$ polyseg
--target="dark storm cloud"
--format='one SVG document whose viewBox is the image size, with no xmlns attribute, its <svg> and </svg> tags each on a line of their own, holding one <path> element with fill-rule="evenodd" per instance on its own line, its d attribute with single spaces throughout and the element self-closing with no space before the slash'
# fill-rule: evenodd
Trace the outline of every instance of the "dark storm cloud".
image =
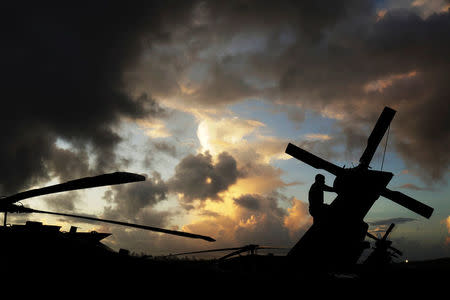
<svg viewBox="0 0 450 300">
<path fill-rule="evenodd" d="M 450 97 L 449 89 L 445 79 L 449 71 L 448 54 L 450 43 L 444 37 L 450 35 L 450 20 L 449 13 L 434 14 L 424 20 L 409 11 L 387 13 L 381 21 L 361 27 L 358 31 L 350 31 L 341 29 L 349 25 L 338 27 L 322 45 L 313 45 L 307 50 L 300 46 L 294 55 L 297 62 L 284 74 L 280 83 L 281 91 L 287 98 L 296 97 L 306 100 L 307 105 L 319 110 L 327 107 L 345 113 L 345 117 L 340 123 L 343 128 L 363 128 L 367 126 L 371 129 L 384 105 L 388 105 L 398 110 L 392 128 L 396 138 L 396 147 L 408 165 L 422 168 L 424 177 L 435 179 L 442 177 L 448 169 L 450 159 L 446 152 L 450 142 L 447 101 Z M 367 88 L 370 83 L 380 85 L 371 91 Z M 359 143 L 360 137 L 350 134 L 349 137 Z"/>
<path fill-rule="evenodd" d="M 298 26 L 303 33 L 314 39 L 318 38 L 324 31 L 333 26 L 341 19 L 371 9 L 374 4 L 370 1 L 331 1 L 327 0 L 311 1 L 291 1 L 287 0 L 275 1 L 248 1 L 236 0 L 227 2 L 213 1 L 207 2 L 206 8 L 209 8 L 210 16 L 212 20 L 217 20 L 217 23 L 226 22 L 231 29 L 238 31 L 240 27 L 248 28 L 249 27 L 270 27 L 277 26 L 288 23 Z"/>
<path fill-rule="evenodd" d="M 173 1 L 149 1 L 143 6 L 134 6 L 108 1 L 85 4 L 59 4 L 52 6 L 39 4 L 17 5 L 11 2 L 2 6 L 1 29 L 2 46 L 0 52 L 2 59 L 2 117 L 0 121 L 4 142 L 0 152 L 0 164 L 2 168 L 0 179 L 2 192 L 8 193 L 49 178 L 49 171 L 64 178 L 69 177 L 70 170 L 54 160 L 59 160 L 63 156 L 75 156 L 75 153 L 63 153 L 54 145 L 57 138 L 62 138 L 79 151 L 80 157 L 70 159 L 82 161 L 83 171 L 76 167 L 72 176 L 86 175 L 85 145 L 89 145 L 96 158 L 95 173 L 115 169 L 117 164 L 114 149 L 121 138 L 112 128 L 123 117 L 134 118 L 160 116 L 162 109 L 155 100 L 148 96 L 130 97 L 122 81 L 123 73 L 134 64 L 141 51 L 143 40 L 148 43 L 171 36 L 165 25 L 174 21 L 182 23 L 190 6 L 189 2 L 176 3 L 176 10 Z"/>
<path fill-rule="evenodd" d="M 110 206 L 105 209 L 102 217 L 107 219 L 122 220 L 130 220 L 144 224 L 153 224 L 156 226 L 166 225 L 170 217 L 180 212 L 177 211 L 165 212 L 157 211 L 153 209 L 155 205 L 167 199 L 169 194 L 182 193 L 183 197 L 179 199 L 182 205 L 186 209 L 193 208 L 192 203 L 195 200 L 204 200 L 209 199 L 216 200 L 220 199 L 218 193 L 227 190 L 229 186 L 236 182 L 239 175 L 237 168 L 235 159 L 225 152 L 220 154 L 217 162 L 213 162 L 212 157 L 207 151 L 205 154 L 189 155 L 183 158 L 175 168 L 175 174 L 170 178 L 166 180 L 162 179 L 159 173 L 153 172 L 152 176 L 147 178 L 144 182 L 113 186 L 110 190 L 106 191 L 103 197 Z"/>
<path fill-rule="evenodd" d="M 276 108 L 278 111 L 286 113 L 288 119 L 297 124 L 298 124 L 302 123 L 305 119 L 305 110 L 293 105 L 278 105 Z"/>
<path fill-rule="evenodd" d="M 173 158 L 177 158 L 179 154 L 177 148 L 173 143 L 165 141 L 150 141 L 145 144 L 145 148 L 142 152 L 143 160 L 142 164 L 145 169 L 150 169 L 154 168 L 154 163 L 161 160 L 160 154 L 165 155 Z"/>
<path fill-rule="evenodd" d="M 396 139 L 395 147 L 409 166 L 423 168 L 422 176 L 429 179 L 438 179 L 445 174 L 450 162 L 450 158 L 446 152 L 450 142 L 448 117 L 449 113 L 447 104 L 450 94 L 446 78 L 449 71 L 448 54 L 450 47 L 449 39 L 443 38 L 450 35 L 450 13 L 434 14 L 425 19 L 407 11 L 394 11 L 386 14 L 380 21 L 364 24 L 357 24 L 358 20 L 352 19 L 344 20 L 320 43 L 308 46 L 295 45 L 290 57 L 294 63 L 283 73 L 280 83 L 280 91 L 287 101 L 297 101 L 320 111 L 328 107 L 332 110 L 345 113 L 345 118 L 339 122 L 344 129 L 353 128 L 351 132 L 345 132 L 351 145 L 364 145 L 362 136 L 368 135 L 384 105 L 388 105 L 399 111 L 393 121 L 392 131 Z M 369 91 L 367 87 L 370 83 L 382 86 Z M 359 128 L 365 128 L 366 135 L 357 134 Z M 349 27 L 353 25 L 360 25 L 356 31 Z"/>
<path fill-rule="evenodd" d="M 225 103 L 232 99 L 236 101 L 243 100 L 256 94 L 258 92 L 242 78 L 237 77 L 231 72 L 227 70 L 227 64 L 232 63 L 227 61 L 230 57 L 225 57 L 222 61 L 218 61 L 212 66 L 209 75 L 209 79 L 205 81 L 191 98 L 197 102 L 208 102 Z"/>
<path fill-rule="evenodd" d="M 77 178 L 86 176 L 89 172 L 89 159 L 87 151 L 83 150 L 79 150 L 75 152 L 66 149 L 62 149 L 57 147 L 52 147 L 50 155 L 52 159 L 45 163 L 48 170 L 52 170 L 53 173 L 59 177 L 61 181 L 65 181 L 72 180 Z"/>
<path fill-rule="evenodd" d="M 155 205 L 160 202 L 167 199 L 168 186 L 161 178 L 160 173 L 154 172 L 152 176 L 147 178 L 144 182 L 113 186 L 111 190 L 105 193 L 104 199 L 113 206 L 106 209 L 104 213 L 104 218 L 116 219 L 123 218 L 134 220 L 139 219 L 145 219 L 149 220 L 153 215 L 153 219 L 164 218 L 166 216 L 160 216 L 156 213 L 147 211 L 147 208 L 151 209 Z"/>
<path fill-rule="evenodd" d="M 253 195 L 250 195 L 246 194 L 248 195 L 243 195 L 238 198 L 235 198 L 234 201 L 237 205 L 245 208 L 251 210 L 259 210 L 260 208 L 260 201 L 257 196 Z"/>
<path fill-rule="evenodd" d="M 175 157 L 177 156 L 177 150 L 175 145 L 167 142 L 162 141 L 158 141 L 153 143 L 154 148 L 158 151 L 166 154 L 170 156 Z"/>
<path fill-rule="evenodd" d="M 62 195 L 54 196 L 49 196 L 44 198 L 45 203 L 49 206 L 50 209 L 56 212 L 73 212 L 75 209 L 75 204 L 80 201 L 80 197 L 78 193 L 73 191 Z"/>
<path fill-rule="evenodd" d="M 233 199 L 235 204 L 236 204 L 250 215 L 256 212 L 260 212 L 266 214 L 274 215 L 278 218 L 284 217 L 286 213 L 285 210 L 281 209 L 278 204 L 279 200 L 286 200 L 285 196 L 278 192 L 274 192 L 269 195 L 253 194 L 245 194 L 237 198 Z"/>
<path fill-rule="evenodd" d="M 192 8 L 190 21 L 174 29 L 171 38 L 148 48 L 151 55 L 141 61 L 140 76 L 130 72 L 130 85 L 142 80 L 141 84 L 150 86 L 159 96 L 170 96 L 182 92 L 183 88 L 180 88 L 181 77 L 186 74 L 194 74 L 191 81 L 186 87 L 195 90 L 187 95 L 183 95 L 183 100 L 193 102 L 197 105 L 221 105 L 251 97 L 264 95 L 261 91 L 259 83 L 269 80 L 280 81 L 280 75 L 286 68 L 286 62 L 290 65 L 297 62 L 290 57 L 293 53 L 285 53 L 287 44 L 300 39 L 302 44 L 310 45 L 313 41 L 317 41 L 340 20 L 354 15 L 369 14 L 373 6 L 371 1 L 318 1 L 313 3 L 305 1 L 198 1 Z"/>
<path fill-rule="evenodd" d="M 167 200 L 168 187 L 159 174 L 154 172 L 151 177 L 147 177 L 146 181 L 138 183 L 115 186 L 104 194 L 104 199 L 110 206 L 106 207 L 100 217 L 106 219 L 133 223 L 155 227 L 167 228 L 170 218 L 176 213 L 171 211 L 163 211 L 155 210 L 153 207 L 162 201 Z M 125 231 L 123 226 L 116 226 L 108 224 L 109 230 L 113 230 L 115 236 L 114 239 L 123 243 L 129 247 L 137 247 L 138 244 L 143 243 L 148 240 L 154 240 L 156 236 L 150 236 L 152 232 L 144 230 L 134 229 L 130 231 Z M 138 236 L 140 240 L 128 240 Z"/>
<path fill-rule="evenodd" d="M 183 202 L 188 205 L 194 200 L 204 200 L 209 199 L 216 200 L 220 199 L 218 193 L 225 191 L 231 185 L 235 183 L 239 176 L 236 161 L 232 156 L 225 152 L 218 155 L 218 161 L 214 163 L 210 154 L 207 151 L 205 154 L 189 155 L 182 159 L 175 169 L 175 174 L 168 182 L 171 192 L 183 193 Z"/>
<path fill-rule="evenodd" d="M 242 243 L 248 243 L 257 241 L 257 243 L 268 245 L 283 245 L 290 244 L 289 232 L 284 223 L 284 219 L 287 215 L 285 210 L 278 206 L 279 195 L 275 193 L 270 195 L 254 194 L 246 194 L 234 199 L 235 204 L 240 208 L 238 212 L 239 218 L 241 222 L 236 232 L 236 239 Z"/>
</svg>

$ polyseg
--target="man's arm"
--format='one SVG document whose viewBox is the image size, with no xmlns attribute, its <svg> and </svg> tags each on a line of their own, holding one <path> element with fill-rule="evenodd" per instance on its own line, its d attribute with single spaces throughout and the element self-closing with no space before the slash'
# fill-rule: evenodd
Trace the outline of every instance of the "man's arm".
<svg viewBox="0 0 450 300">
<path fill-rule="evenodd" d="M 324 184 L 323 186 L 323 190 L 329 192 L 335 192 L 335 189 L 332 187 L 328 186 Z"/>
</svg>

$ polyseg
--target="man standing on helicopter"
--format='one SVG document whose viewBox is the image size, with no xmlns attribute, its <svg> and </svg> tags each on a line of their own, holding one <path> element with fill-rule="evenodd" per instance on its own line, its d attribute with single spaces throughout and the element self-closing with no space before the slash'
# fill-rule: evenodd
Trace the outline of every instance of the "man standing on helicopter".
<svg viewBox="0 0 450 300">
<path fill-rule="evenodd" d="M 334 188 L 326 185 L 325 182 L 325 177 L 321 174 L 317 174 L 315 177 L 315 181 L 312 185 L 309 191 L 309 211 L 312 217 L 314 223 L 320 222 L 322 220 L 326 217 L 328 209 L 328 205 L 324 203 L 324 191 L 335 192 Z"/>
</svg>

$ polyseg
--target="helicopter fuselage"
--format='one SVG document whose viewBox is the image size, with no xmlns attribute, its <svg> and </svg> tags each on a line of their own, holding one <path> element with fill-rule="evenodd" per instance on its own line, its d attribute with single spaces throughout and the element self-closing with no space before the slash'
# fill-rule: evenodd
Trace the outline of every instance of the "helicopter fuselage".
<svg viewBox="0 0 450 300">
<path fill-rule="evenodd" d="M 314 223 L 310 228 L 291 250 L 288 255 L 295 261 L 301 261 L 302 265 L 310 261 L 315 268 L 320 264 L 327 267 L 344 266 L 348 266 L 357 262 L 364 249 L 369 247 L 369 243 L 364 241 L 368 228 L 368 224 L 364 222 L 364 218 L 387 185 L 393 177 L 393 173 L 371 170 L 359 166 L 351 169 L 343 169 L 336 177 L 333 184 L 333 187 L 337 195 L 326 211 L 326 217 L 324 221 Z"/>
<path fill-rule="evenodd" d="M 358 166 L 358 167 L 343 170 L 334 180 L 333 187 L 338 195 L 332 203 L 331 206 L 332 213 L 337 216 L 356 221 L 362 221 L 388 184 L 394 175 L 390 172 L 386 172 L 373 170 Z"/>
</svg>

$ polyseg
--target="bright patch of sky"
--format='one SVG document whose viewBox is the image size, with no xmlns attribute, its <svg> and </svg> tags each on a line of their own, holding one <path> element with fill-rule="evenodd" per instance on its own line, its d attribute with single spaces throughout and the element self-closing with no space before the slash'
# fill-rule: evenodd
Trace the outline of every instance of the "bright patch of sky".
<svg viewBox="0 0 450 300">
<path fill-rule="evenodd" d="M 70 150 L 72 147 L 70 143 L 61 138 L 57 138 L 55 144 L 58 148 L 66 150 Z"/>
<path fill-rule="evenodd" d="M 190 114 L 176 110 L 172 110 L 167 118 L 160 120 L 150 120 L 146 123 L 123 122 L 119 132 L 124 140 L 119 146 L 117 151 L 119 155 L 125 157 L 131 162 L 129 166 L 130 172 L 143 173 L 150 175 L 154 171 L 160 173 L 162 178 L 165 180 L 173 176 L 174 170 L 180 159 L 190 153 L 195 153 L 199 147 L 199 143 L 196 134 L 197 124 L 194 117 Z M 148 131 L 152 124 L 157 124 L 151 122 L 157 122 L 159 130 L 163 130 L 166 134 L 159 137 L 153 136 Z M 167 147 L 167 151 L 159 150 L 156 145 L 162 145 Z"/>
</svg>

